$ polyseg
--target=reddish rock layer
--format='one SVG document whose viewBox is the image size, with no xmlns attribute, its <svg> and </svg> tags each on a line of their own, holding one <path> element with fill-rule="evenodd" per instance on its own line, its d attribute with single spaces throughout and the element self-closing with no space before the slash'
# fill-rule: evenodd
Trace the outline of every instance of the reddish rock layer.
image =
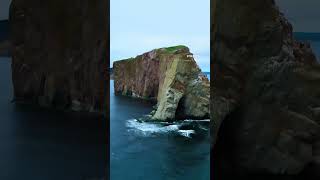
<svg viewBox="0 0 320 180">
<path fill-rule="evenodd" d="M 158 92 L 159 82 L 159 68 L 160 64 L 158 58 L 157 60 L 155 51 L 152 51 L 139 56 L 134 59 L 130 59 L 122 60 L 117 62 L 113 65 L 115 80 L 114 86 L 116 94 L 121 94 L 136 97 L 147 99 L 152 99 L 156 100 Z"/>
<path fill-rule="evenodd" d="M 152 113 L 152 119 L 157 120 L 167 120 L 193 118 L 194 119 L 205 119 L 209 117 L 209 81 L 201 72 L 188 48 L 184 46 L 173 47 L 157 49 L 134 58 L 114 62 L 113 71 L 114 69 L 114 86 L 116 94 L 131 96 L 139 98 L 157 101 L 157 109 L 153 115 Z"/>
</svg>

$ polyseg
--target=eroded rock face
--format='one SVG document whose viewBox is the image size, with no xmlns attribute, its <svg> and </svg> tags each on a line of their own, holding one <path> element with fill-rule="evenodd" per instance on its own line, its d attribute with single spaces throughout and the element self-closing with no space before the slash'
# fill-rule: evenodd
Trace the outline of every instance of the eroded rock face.
<svg viewBox="0 0 320 180">
<path fill-rule="evenodd" d="M 114 86 L 116 94 L 120 94 L 151 100 L 157 100 L 157 109 L 153 116 L 153 119 L 158 120 L 167 120 L 193 118 L 194 119 L 205 119 L 209 117 L 209 81 L 201 72 L 188 48 L 184 46 L 176 46 L 178 47 L 173 47 L 157 49 L 134 58 L 114 62 L 113 68 L 115 81 Z"/>
<path fill-rule="evenodd" d="M 211 96 L 211 116 L 214 122 L 213 127 L 213 132 L 215 143 L 213 153 L 215 175 L 232 171 L 233 173 L 244 174 L 260 173 L 265 174 L 299 174 L 312 167 L 320 167 L 318 162 L 320 149 L 318 145 L 320 140 L 320 121 L 318 112 L 320 105 L 320 67 L 309 45 L 294 41 L 292 34 L 292 26 L 279 11 L 273 0 L 258 1 L 254 0 L 217 0 L 215 5 L 216 7 L 213 22 L 215 40 L 213 42 L 213 67 L 214 77 L 212 81 Z"/>
<path fill-rule="evenodd" d="M 45 107 L 67 110 L 96 112 L 100 112 L 104 111 L 105 93 L 106 80 L 104 71 L 106 70 L 107 46 L 107 25 L 108 19 L 107 14 L 108 0 L 91 0 L 75 1 L 53 0 L 13 0 L 10 9 L 10 17 L 12 33 L 12 73 L 14 89 L 14 94 L 16 101 L 38 104 Z"/>
</svg>

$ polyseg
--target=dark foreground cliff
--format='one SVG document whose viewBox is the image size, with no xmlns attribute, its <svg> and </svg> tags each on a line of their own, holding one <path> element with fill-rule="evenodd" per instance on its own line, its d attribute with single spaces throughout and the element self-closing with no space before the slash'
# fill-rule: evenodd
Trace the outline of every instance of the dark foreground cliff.
<svg viewBox="0 0 320 180">
<path fill-rule="evenodd" d="M 213 158 L 214 176 L 218 176 L 224 173 L 239 175 L 257 174 L 268 175 L 292 175 L 305 174 L 315 177 L 319 176 L 320 162 L 320 67 L 309 45 L 298 42 L 293 38 L 291 25 L 279 11 L 273 0 L 219 0 L 212 4 L 214 8 L 213 25 L 214 35 L 213 46 L 213 76 L 211 90 L 212 134 L 215 142 L 212 153 Z"/>
<path fill-rule="evenodd" d="M 102 0 L 67 1 L 61 0 L 34 0 L 30 1 L 24 0 L 13 0 L 10 9 L 10 14 L 12 41 L 12 74 L 14 90 L 14 95 L 16 102 L 39 104 L 40 106 L 64 110 L 82 111 L 91 112 L 100 112 L 104 111 L 106 80 L 104 71 L 106 70 L 107 46 L 107 25 L 108 19 L 107 14 L 108 0 Z"/>
<path fill-rule="evenodd" d="M 192 54 L 186 46 L 176 46 L 174 47 L 156 49 L 133 58 L 114 62 L 113 68 L 115 84 L 114 82 L 115 93 L 144 99 L 157 101 L 157 108 L 152 114 L 152 119 L 157 120 L 168 120 L 192 118 L 193 119 L 205 119 L 209 118 L 209 81 L 203 74 L 193 58 Z"/>
<path fill-rule="evenodd" d="M 9 40 L 4 40 L 6 41 L 0 41 L 0 56 L 10 56 L 11 52 L 10 54 L 11 45 Z"/>
</svg>

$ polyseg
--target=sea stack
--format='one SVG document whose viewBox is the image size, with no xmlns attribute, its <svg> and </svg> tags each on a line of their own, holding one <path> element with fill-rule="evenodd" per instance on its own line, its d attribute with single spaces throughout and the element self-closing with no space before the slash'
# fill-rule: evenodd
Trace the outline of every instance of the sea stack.
<svg viewBox="0 0 320 180">
<path fill-rule="evenodd" d="M 314 177 L 319 176 L 320 161 L 320 67 L 309 44 L 298 42 L 293 38 L 293 29 L 291 25 L 279 11 L 274 0 L 218 0 L 212 5 L 215 7 L 213 19 L 214 38 L 212 47 L 213 61 L 213 75 L 211 93 L 211 116 L 213 123 L 212 130 L 215 143 L 212 150 L 214 172 L 215 176 L 232 172 L 235 176 L 252 174 L 273 175 L 294 175 L 305 173 Z"/>
<path fill-rule="evenodd" d="M 189 118 L 194 119 L 205 119 L 209 118 L 209 110 L 210 84 L 208 79 L 201 71 L 193 57 L 193 55 L 186 46 L 175 46 L 172 47 L 156 49 L 133 58 L 117 61 L 113 65 L 115 94 L 120 95 L 125 95 L 143 99 L 152 100 L 157 101 L 157 108 L 153 114 L 152 112 L 152 119 L 161 121 L 172 120 L 185 119 Z"/>
<path fill-rule="evenodd" d="M 108 19 L 107 14 L 108 0 L 90 0 L 76 1 L 54 0 L 35 0 L 31 1 L 25 0 L 13 0 L 10 9 L 10 17 L 12 44 L 12 74 L 14 90 L 14 97 L 17 102 L 36 104 L 45 107 L 69 111 L 73 111 L 96 112 L 100 113 L 104 111 L 106 85 L 107 53 L 107 27 Z"/>
</svg>

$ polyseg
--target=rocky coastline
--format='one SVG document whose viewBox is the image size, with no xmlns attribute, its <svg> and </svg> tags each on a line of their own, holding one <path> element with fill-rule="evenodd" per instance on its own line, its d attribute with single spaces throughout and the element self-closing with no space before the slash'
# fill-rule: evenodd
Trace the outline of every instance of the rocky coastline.
<svg viewBox="0 0 320 180">
<path fill-rule="evenodd" d="M 115 80 L 114 87 L 117 95 L 124 95 L 157 102 L 157 105 L 155 109 L 150 115 L 152 120 L 159 121 L 163 121 L 185 119 L 209 119 L 209 113 L 210 83 L 207 77 L 202 74 L 200 69 L 196 63 L 188 47 L 184 46 L 175 46 L 164 48 L 156 49 L 133 58 L 117 61 L 113 63 L 114 82 Z"/>
<path fill-rule="evenodd" d="M 296 41 L 293 36 L 293 27 L 279 10 L 274 0 L 257 1 L 253 0 L 220 0 L 212 4 L 215 9 L 212 26 L 214 38 L 212 42 L 213 66 L 213 76 L 211 90 L 211 110 L 213 147 L 211 153 L 213 157 L 213 175 L 223 177 L 232 174 L 236 177 L 261 174 L 262 175 L 273 175 L 296 176 L 304 174 L 314 178 L 319 178 L 320 163 L 319 159 L 320 151 L 320 110 L 320 67 L 309 44 Z"/>
</svg>

